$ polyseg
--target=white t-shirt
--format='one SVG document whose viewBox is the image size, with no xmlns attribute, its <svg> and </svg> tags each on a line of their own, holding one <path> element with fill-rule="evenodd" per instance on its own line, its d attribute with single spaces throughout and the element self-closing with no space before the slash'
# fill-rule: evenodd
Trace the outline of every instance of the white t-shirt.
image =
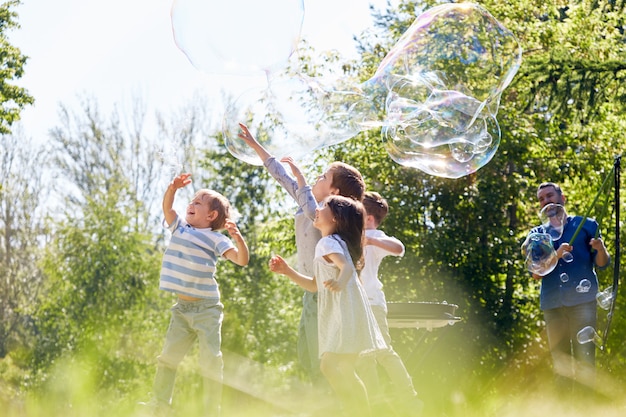
<svg viewBox="0 0 626 417">
<path fill-rule="evenodd" d="M 402 245 L 403 249 L 401 253 L 397 255 L 377 246 L 367 244 L 364 248 L 364 266 L 360 274 L 362 282 L 368 297 L 370 305 L 380 306 L 386 309 L 386 302 L 384 292 L 382 291 L 383 285 L 379 277 L 379 267 L 384 257 L 389 256 L 404 256 L 404 246 L 401 241 L 393 237 L 387 236 L 382 230 L 374 229 L 367 229 L 365 232 L 366 237 L 381 238 L 386 238 L 391 239 Z"/>
</svg>

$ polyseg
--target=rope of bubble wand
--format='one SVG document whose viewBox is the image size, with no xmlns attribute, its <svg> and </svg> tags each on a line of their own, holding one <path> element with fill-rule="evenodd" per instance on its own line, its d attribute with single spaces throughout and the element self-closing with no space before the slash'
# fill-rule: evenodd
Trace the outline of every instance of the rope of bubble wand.
<svg viewBox="0 0 626 417">
<path fill-rule="evenodd" d="M 614 313 L 619 284 L 620 266 L 620 258 L 621 254 L 620 249 L 620 191 L 621 169 L 621 154 L 615 158 L 614 167 L 614 184 L 615 214 L 616 218 L 615 229 L 615 251 L 614 258 L 613 281 L 611 306 L 607 315 L 607 322 L 602 339 L 602 350 L 604 350 L 607 341 L 612 320 Z"/>
</svg>

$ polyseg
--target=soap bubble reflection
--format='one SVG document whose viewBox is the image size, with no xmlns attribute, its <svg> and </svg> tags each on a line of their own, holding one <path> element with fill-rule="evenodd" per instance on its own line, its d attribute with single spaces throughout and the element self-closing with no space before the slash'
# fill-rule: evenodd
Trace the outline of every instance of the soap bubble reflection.
<svg viewBox="0 0 626 417">
<path fill-rule="evenodd" d="M 181 153 L 182 149 L 176 142 L 172 144 L 167 144 L 161 149 L 157 150 L 157 156 L 162 165 L 163 169 L 165 172 L 166 178 L 170 179 L 181 173 L 183 168 L 182 160 L 183 160 Z"/>
<path fill-rule="evenodd" d="M 562 255 L 562 259 L 567 263 L 571 263 L 572 262 L 574 258 L 572 253 L 567 251 L 564 251 Z"/>
</svg>

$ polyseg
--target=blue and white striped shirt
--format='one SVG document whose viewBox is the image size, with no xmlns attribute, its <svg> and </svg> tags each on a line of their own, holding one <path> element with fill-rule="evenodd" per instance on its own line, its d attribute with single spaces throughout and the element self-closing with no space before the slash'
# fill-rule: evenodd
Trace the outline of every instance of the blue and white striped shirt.
<svg viewBox="0 0 626 417">
<path fill-rule="evenodd" d="M 209 228 L 205 229 L 198 229 L 191 226 L 183 219 L 178 216 L 168 228 L 172 233 L 171 241 L 164 254 L 160 279 L 160 289 L 193 297 L 213 300 L 217 303 L 221 300 L 218 286 L 215 276 L 216 265 L 219 258 L 228 250 L 235 247 L 232 241 L 226 236 Z"/>
</svg>

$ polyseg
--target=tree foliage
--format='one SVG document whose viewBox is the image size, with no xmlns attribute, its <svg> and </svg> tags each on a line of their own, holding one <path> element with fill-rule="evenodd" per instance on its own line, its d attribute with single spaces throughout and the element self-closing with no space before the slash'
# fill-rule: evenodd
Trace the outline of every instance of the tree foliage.
<svg viewBox="0 0 626 417">
<path fill-rule="evenodd" d="M 528 230 L 537 223 L 536 185 L 545 180 L 560 183 L 568 197 L 567 212 L 600 217 L 600 204 L 590 205 L 625 146 L 624 2 L 588 0 L 545 2 L 519 0 L 508 2 L 488 1 L 481 3 L 518 38 L 524 51 L 522 67 L 502 97 L 498 115 L 502 136 L 496 156 L 477 172 L 455 180 L 440 178 L 398 165 L 388 157 L 379 131 L 369 130 L 348 141 L 318 153 L 315 162 L 303 168 L 312 177 L 331 161 L 340 160 L 360 168 L 369 189 L 380 192 L 390 202 L 390 211 L 381 228 L 402 240 L 407 248 L 404 258 L 385 259 L 381 270 L 388 302 L 430 301 L 458 304 L 459 323 L 432 331 L 393 329 L 394 348 L 403 356 L 421 395 L 436 407 L 436 415 L 464 415 L 457 405 L 484 407 L 485 399 L 497 398 L 497 407 L 514 395 L 531 391 L 550 365 L 538 298 L 540 283 L 530 279 L 519 250 Z M 218 264 L 218 277 L 225 307 L 223 349 L 294 374 L 296 326 L 300 312 L 301 289 L 267 271 L 267 260 L 272 253 L 294 255 L 292 202 L 263 169 L 238 161 L 225 150 L 219 130 L 206 124 L 209 117 L 194 104 L 170 118 L 160 115 L 158 141 L 143 131 L 143 112 L 137 111 L 130 134 L 116 113 L 108 120 L 101 118 L 94 101 L 85 100 L 81 115 L 62 108 L 60 126 L 53 130 L 54 177 L 63 186 L 56 189 L 64 204 L 45 238 L 44 276 L 24 266 L 24 260 L 36 257 L 36 239 L 17 230 L 15 224 L 29 222 L 27 204 L 38 204 L 27 182 L 3 181 L 0 190 L 5 226 L 0 256 L 16 255 L 15 247 L 25 241 L 28 253 L 16 258 L 23 274 L 46 280 L 45 292 L 34 310 L 39 332 L 32 354 L 42 373 L 63 355 L 95 350 L 98 377 L 115 389 L 138 373 L 144 384 L 164 333 L 171 296 L 158 291 L 158 270 L 165 237 L 160 225 L 160 198 L 174 170 L 191 171 L 196 188 L 213 188 L 226 196 L 240 213 L 239 226 L 250 247 L 251 263 L 244 269 L 223 261 Z M 343 63 L 331 55 L 303 55 L 298 63 L 308 74 L 317 75 L 337 65 L 356 82 L 369 79 L 384 56 L 420 12 L 440 1 L 403 1 L 375 14 L 376 26 L 384 31 L 358 37 L 361 59 Z M 608 344 L 598 355 L 598 367 L 611 392 L 626 381 L 626 350 L 621 342 L 626 331 L 622 286 Z M 615 254 L 615 207 L 625 205 L 607 193 L 597 201 L 607 201 L 609 209 L 600 226 L 610 252 Z M 156 151 L 165 143 L 175 144 L 171 160 Z M 611 268 L 599 275 L 602 289 L 611 283 Z M 18 299 L 7 310 L 15 311 L 29 299 Z M 11 203 L 17 194 L 24 198 L 21 207 Z M 607 314 L 599 310 L 601 331 Z"/>
<path fill-rule="evenodd" d="M 32 330 L 29 308 L 36 299 L 44 279 L 38 267 L 38 262 L 41 257 L 41 245 L 45 240 L 46 232 L 44 212 L 38 209 L 49 195 L 44 179 L 43 167 L 47 160 L 44 152 L 31 146 L 31 143 L 18 133 L 14 135 L 3 135 L 0 144 L 0 278 L 0 347 L 0 358 L 4 357 L 10 349 L 27 343 Z"/>
<path fill-rule="evenodd" d="M 34 100 L 24 88 L 15 85 L 12 83 L 22 77 L 27 57 L 22 54 L 20 50 L 9 43 L 7 35 L 7 31 L 19 27 L 17 20 L 17 15 L 12 9 L 17 6 L 20 2 L 16 0 L 3 2 L 0 6 L 0 134 L 9 134 L 13 123 L 18 120 L 22 109 L 29 104 L 33 104 Z"/>
</svg>

